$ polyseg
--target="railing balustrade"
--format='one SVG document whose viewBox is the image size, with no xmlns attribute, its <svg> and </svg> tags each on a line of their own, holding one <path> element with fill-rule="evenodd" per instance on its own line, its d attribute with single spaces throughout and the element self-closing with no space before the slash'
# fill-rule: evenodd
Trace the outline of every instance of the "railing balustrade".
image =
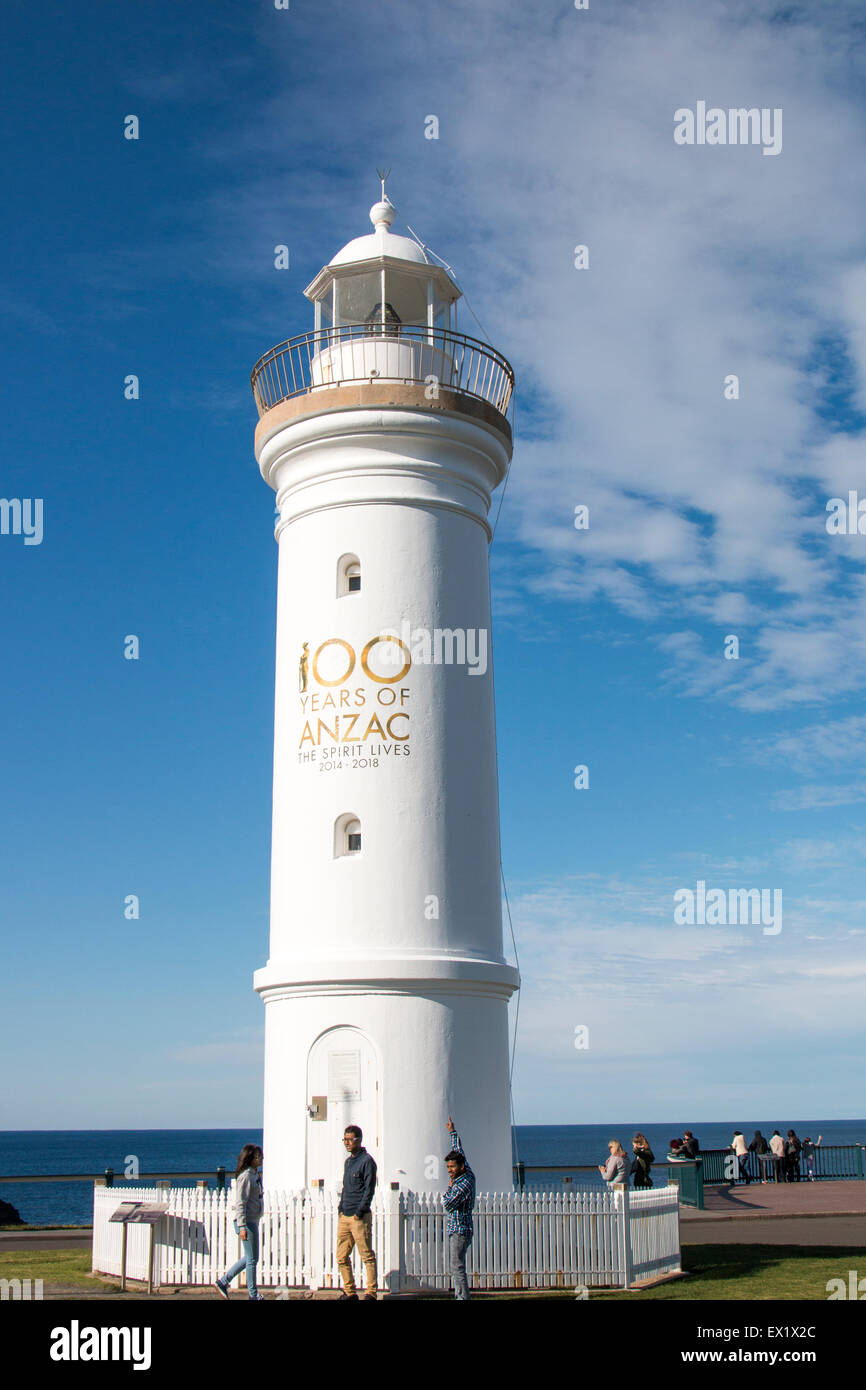
<svg viewBox="0 0 866 1390">
<path fill-rule="evenodd" d="M 815 1147 L 815 1180 L 862 1180 L 866 1175 L 864 1160 L 864 1148 L 863 1144 L 841 1145 L 821 1145 Z M 737 1167 L 732 1164 L 733 1152 L 729 1149 L 701 1150 L 703 1165 L 703 1180 L 705 1185 L 730 1183 L 732 1173 L 736 1173 L 735 1183 L 745 1183 L 745 1178 L 739 1177 Z M 786 1164 L 785 1159 L 775 1160 L 769 1158 L 763 1165 L 755 1153 L 750 1152 L 745 1162 L 745 1170 L 753 1182 L 764 1177 L 771 1181 L 785 1180 Z M 799 1165 L 800 1181 L 809 1181 L 806 1162 L 801 1152 Z"/>
<path fill-rule="evenodd" d="M 311 331 L 275 346 L 256 363 L 251 375 L 252 389 L 260 417 L 281 402 L 302 394 L 360 382 L 382 381 L 424 385 L 427 398 L 434 403 L 440 388 L 485 401 L 505 417 L 514 387 L 514 373 L 506 358 L 490 346 L 472 337 L 441 329 L 417 326 L 360 324 Z"/>
</svg>

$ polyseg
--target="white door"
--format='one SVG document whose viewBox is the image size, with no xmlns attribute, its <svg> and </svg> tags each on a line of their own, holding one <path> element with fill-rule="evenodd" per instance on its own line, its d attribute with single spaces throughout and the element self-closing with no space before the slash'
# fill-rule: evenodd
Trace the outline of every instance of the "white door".
<svg viewBox="0 0 866 1390">
<path fill-rule="evenodd" d="M 319 1037 L 310 1049 L 307 1073 L 307 1100 L 314 1113 L 307 1113 L 306 1184 L 322 1178 L 328 1187 L 340 1187 L 346 1153 L 343 1143 L 343 1135 L 347 1124 L 357 1124 L 363 1131 L 362 1144 L 379 1163 L 379 1094 L 376 1053 L 368 1038 L 357 1029 L 350 1027 L 335 1027 Z"/>
</svg>

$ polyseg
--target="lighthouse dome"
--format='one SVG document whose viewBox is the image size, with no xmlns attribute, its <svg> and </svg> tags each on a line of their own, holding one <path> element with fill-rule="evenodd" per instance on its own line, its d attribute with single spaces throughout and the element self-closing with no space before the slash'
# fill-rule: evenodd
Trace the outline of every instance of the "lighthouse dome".
<svg viewBox="0 0 866 1390">
<path fill-rule="evenodd" d="M 375 229 L 371 234 L 353 239 L 338 252 L 329 263 L 330 267 L 376 259 L 384 255 L 419 264 L 430 264 L 422 247 L 410 238 L 394 234 L 389 230 L 397 211 L 387 198 L 379 201 L 370 209 L 370 218 Z"/>
<path fill-rule="evenodd" d="M 393 233 L 391 227 L 397 211 L 385 192 L 370 210 L 373 232 L 349 241 L 318 274 L 303 293 L 315 304 L 315 333 L 374 325 L 376 333 L 385 336 L 411 335 L 411 330 L 426 330 L 425 341 L 433 331 L 456 332 L 455 303 L 462 293 L 446 267 L 435 263 L 418 240 Z"/>
</svg>

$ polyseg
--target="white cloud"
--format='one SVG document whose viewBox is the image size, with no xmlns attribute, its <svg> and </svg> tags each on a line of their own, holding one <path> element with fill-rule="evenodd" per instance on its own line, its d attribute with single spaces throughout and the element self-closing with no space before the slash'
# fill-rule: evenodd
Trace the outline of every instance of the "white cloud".
<svg viewBox="0 0 866 1390">
<path fill-rule="evenodd" d="M 677 633 L 702 623 L 701 639 L 681 648 L 670 686 L 680 695 L 715 696 L 756 712 L 846 696 L 866 678 L 863 590 L 866 537 L 828 537 L 824 524 L 827 493 L 866 483 L 866 436 L 831 435 L 814 412 L 838 365 L 826 345 L 848 353 L 857 401 L 866 402 L 866 270 L 862 250 L 866 168 L 839 153 L 860 147 L 861 111 L 848 60 L 860 13 L 848 3 L 781 12 L 773 0 L 691 8 L 687 25 L 675 0 L 589 12 L 443 0 L 430 13 L 383 0 L 379 10 L 396 66 L 386 105 L 358 99 L 333 166 L 334 112 L 321 98 L 321 69 L 299 72 L 292 50 L 273 50 L 273 15 L 254 22 L 278 79 L 231 132 L 201 127 L 200 156 L 231 172 L 200 213 L 201 271 L 252 286 L 288 330 L 265 250 L 282 239 L 310 275 L 348 238 L 364 231 L 378 153 L 387 144 L 397 210 L 456 270 L 494 342 L 514 360 L 518 372 L 517 455 L 496 543 L 516 543 L 503 618 L 514 620 L 540 594 L 585 607 L 604 597 L 628 616 Z M 674 110 L 701 97 L 711 104 L 783 108 L 784 151 L 771 159 L 753 147 L 678 147 L 673 142 Z M 328 53 L 330 83 L 341 90 L 380 66 L 379 37 L 347 9 Z M 720 631 L 739 626 L 744 652 L 736 672 L 721 666 Z M 171 102 L 183 88 L 183 73 L 141 79 L 152 98 Z M 318 16 L 298 14 L 292 20 L 297 45 L 322 45 Z M 591 505 L 591 530 L 574 532 L 574 503 Z M 723 381 L 732 372 L 740 378 L 740 400 L 724 400 Z M 440 117 L 440 140 L 423 139 L 426 112 Z M 573 269 L 577 243 L 590 246 L 590 270 Z M 305 111 L 287 142 L 286 109 Z M 480 331 L 465 308 L 462 328 Z"/>
<path fill-rule="evenodd" d="M 762 1078 L 765 1099 L 790 1056 L 798 1056 L 807 1039 L 811 1050 L 840 1049 L 843 1036 L 862 1031 L 862 993 L 866 956 L 862 939 L 863 901 L 785 900 L 784 928 L 778 937 L 763 937 L 759 928 L 675 927 L 671 883 L 656 877 L 630 882 L 587 875 L 552 881 L 532 891 L 510 891 L 523 983 L 517 1044 L 517 1121 L 567 1116 L 568 1096 L 577 1094 L 583 1115 L 637 1114 L 659 1088 L 671 1096 L 671 1067 L 685 1086 L 694 1072 L 693 1059 L 702 1059 L 700 1096 L 682 1096 L 691 1105 L 697 1098 L 710 1114 L 726 1097 L 725 1060 L 746 1053 L 752 1080 Z M 591 1044 L 585 1053 L 574 1047 L 575 1027 L 587 1025 Z M 754 886 L 761 881 L 741 876 L 741 886 Z M 728 886 L 730 880 L 718 877 L 707 885 Z M 610 1085 L 615 1085 L 617 1104 L 611 1101 Z"/>
</svg>

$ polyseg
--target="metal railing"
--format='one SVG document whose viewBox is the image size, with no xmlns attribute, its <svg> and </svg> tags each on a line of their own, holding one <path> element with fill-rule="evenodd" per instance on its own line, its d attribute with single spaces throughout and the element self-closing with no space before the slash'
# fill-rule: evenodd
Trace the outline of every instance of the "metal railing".
<svg viewBox="0 0 866 1390">
<path fill-rule="evenodd" d="M 866 1175 L 863 1145 L 822 1145 L 815 1148 L 815 1180 L 862 1180 Z M 701 1150 L 704 1184 L 711 1185 L 730 1182 L 729 1173 L 737 1171 L 731 1164 L 732 1153 L 730 1149 Z M 754 1152 L 750 1152 L 745 1162 L 745 1171 L 752 1181 L 766 1177 L 771 1181 L 785 1179 L 786 1159 L 774 1161 L 771 1157 L 763 1164 Z M 801 1153 L 799 1165 L 800 1181 L 809 1181 L 806 1161 Z M 745 1183 L 745 1179 L 738 1176 L 733 1181 Z"/>
<path fill-rule="evenodd" d="M 133 1179 L 124 1173 L 118 1174 L 111 1166 L 98 1173 L 89 1173 L 18 1175 L 0 1175 L 0 1186 L 15 1183 L 25 1184 L 38 1183 L 75 1183 L 80 1182 L 101 1183 L 108 1187 L 112 1187 L 116 1178 L 125 1182 L 180 1181 L 215 1181 L 217 1190 L 222 1190 L 226 1185 L 226 1169 L 221 1166 L 214 1171 L 178 1171 L 151 1173 L 138 1173 Z"/>
<path fill-rule="evenodd" d="M 866 1146 L 860 1143 L 849 1145 L 819 1145 L 815 1151 L 815 1180 L 866 1180 Z M 532 1165 L 519 1162 L 513 1166 L 515 1186 L 521 1191 L 543 1176 L 545 1182 L 555 1181 L 565 1185 L 599 1185 L 600 1176 L 596 1165 Z M 736 1171 L 732 1149 L 707 1149 L 700 1152 L 703 1185 L 717 1185 L 731 1182 L 730 1174 Z M 765 1176 L 772 1181 L 776 1175 L 780 1181 L 784 1179 L 785 1162 L 761 1164 L 756 1154 L 750 1151 L 744 1168 L 752 1181 Z M 800 1155 L 800 1181 L 808 1181 L 807 1161 Z M 669 1168 L 670 1164 L 659 1156 L 651 1166 L 655 1169 Z M 745 1183 L 745 1178 L 736 1177 L 734 1181 Z"/>
<path fill-rule="evenodd" d="M 258 360 L 251 374 L 252 389 L 260 417 L 283 400 L 316 390 L 358 382 L 386 381 L 425 385 L 430 401 L 435 401 L 439 387 L 485 401 L 505 416 L 514 387 L 514 373 L 507 359 L 490 346 L 472 337 L 434 328 L 385 323 L 341 326 L 309 332 L 279 344 Z"/>
</svg>

